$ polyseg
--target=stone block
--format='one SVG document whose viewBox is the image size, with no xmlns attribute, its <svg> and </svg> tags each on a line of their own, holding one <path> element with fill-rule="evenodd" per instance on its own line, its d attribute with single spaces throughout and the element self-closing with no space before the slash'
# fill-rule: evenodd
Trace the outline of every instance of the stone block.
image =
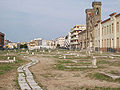
<svg viewBox="0 0 120 90">
<path fill-rule="evenodd" d="M 36 83 L 33 78 L 26 78 L 27 82 L 32 83 Z"/>
<path fill-rule="evenodd" d="M 23 83 L 26 83 L 25 77 L 18 77 L 18 82 L 21 83 L 19 82 Z"/>
<path fill-rule="evenodd" d="M 19 77 L 25 77 L 24 73 L 19 73 Z"/>
<path fill-rule="evenodd" d="M 19 85 L 21 89 L 22 90 L 31 90 L 31 89 L 27 83 L 19 83 Z"/>
</svg>

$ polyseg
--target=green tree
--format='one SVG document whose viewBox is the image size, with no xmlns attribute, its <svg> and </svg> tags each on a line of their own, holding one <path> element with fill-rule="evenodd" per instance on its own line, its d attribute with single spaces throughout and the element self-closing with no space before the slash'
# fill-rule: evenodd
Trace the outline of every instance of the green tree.
<svg viewBox="0 0 120 90">
<path fill-rule="evenodd" d="M 57 48 L 60 48 L 60 44 L 57 44 Z"/>
</svg>

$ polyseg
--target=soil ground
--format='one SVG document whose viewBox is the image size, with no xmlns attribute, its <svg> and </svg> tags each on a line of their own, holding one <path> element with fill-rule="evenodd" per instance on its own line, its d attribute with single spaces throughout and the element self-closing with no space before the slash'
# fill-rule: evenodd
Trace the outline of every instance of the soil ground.
<svg viewBox="0 0 120 90">
<path fill-rule="evenodd" d="M 17 67 L 18 67 L 24 64 L 28 63 L 28 60 L 24 59 L 22 56 L 18 56 L 17 59 L 18 59 L 16 63 L 11 64 L 7 64 L 3 63 L 5 64 L 0 63 L 0 65 L 2 68 L 0 70 L 1 70 L 5 73 L 1 74 L 0 75 L 0 90 L 20 90 L 17 80 L 18 75 L 17 71 Z M 8 67 L 6 66 L 10 66 L 10 68 Z M 1 61 L 1 57 L 0 59 Z"/>
<path fill-rule="evenodd" d="M 90 75 L 98 72 L 105 71 L 110 71 L 114 70 L 115 71 L 120 72 L 120 59 L 119 57 L 113 58 L 115 59 L 105 58 L 97 58 L 97 64 L 99 68 L 95 69 L 88 69 L 84 70 L 80 69 L 76 70 L 66 70 L 68 69 L 60 70 L 55 68 L 58 63 L 56 60 L 71 60 L 69 61 L 75 60 L 79 60 L 79 62 L 81 65 L 85 65 L 85 63 L 80 63 L 83 62 L 90 62 L 88 61 L 92 58 L 86 57 L 82 57 L 82 54 L 81 57 L 76 57 L 73 55 L 67 58 L 70 58 L 68 59 L 60 59 L 59 56 L 62 57 L 68 52 L 63 51 L 59 52 L 59 55 L 56 51 L 52 53 L 45 53 L 39 52 L 33 56 L 29 55 L 39 60 L 39 63 L 31 67 L 30 66 L 30 71 L 33 73 L 35 81 L 44 89 L 42 90 L 87 90 L 88 87 L 89 89 L 90 90 L 94 90 L 93 88 L 97 87 L 101 87 L 120 88 L 120 82 L 116 82 L 104 80 L 100 80 L 95 78 L 91 78 L 91 77 L 87 75 Z M 19 88 L 17 84 L 17 74 L 18 74 L 16 69 L 13 69 L 1 75 L 0 76 L 0 90 L 19 90 Z M 72 63 L 73 64 L 66 62 L 68 63 L 64 62 L 64 63 L 62 62 L 63 65 L 78 65 L 80 64 Z M 107 90 L 105 89 L 94 89 L 97 90 Z M 21 64 L 25 64 L 29 62 L 25 62 Z M 75 50 L 74 52 L 70 52 L 72 53 L 76 53 Z M 114 89 L 106 89 L 108 90 L 112 90 Z M 116 89 L 114 90 L 119 90 L 120 89 Z M 108 53 L 105 55 L 109 55 Z M 85 56 L 85 53 L 81 53 L 84 54 Z M 98 55 L 99 57 L 99 54 Z"/>
<path fill-rule="evenodd" d="M 12 70 L 2 75 L 0 75 L 0 90 L 18 90 L 16 84 L 17 75 L 17 71 L 16 70 Z"/>
<path fill-rule="evenodd" d="M 88 77 L 85 76 L 88 74 L 88 71 L 76 71 L 58 70 L 54 69 L 54 65 L 56 64 L 56 58 L 49 57 L 45 56 L 47 57 L 41 57 L 43 56 L 39 55 L 36 57 L 40 62 L 36 65 L 31 67 L 30 69 L 33 73 L 37 82 L 42 86 L 44 90 L 81 90 L 81 89 L 83 90 L 87 88 L 102 87 L 119 88 L 120 86 L 120 84 L 117 82 L 99 81 L 101 80 L 92 79 Z M 98 69 L 96 70 L 91 71 L 91 73 L 93 73 L 97 71 L 98 71 Z M 120 68 L 116 68 L 119 70 L 120 72 Z M 111 67 L 114 68 L 116 67 Z"/>
</svg>

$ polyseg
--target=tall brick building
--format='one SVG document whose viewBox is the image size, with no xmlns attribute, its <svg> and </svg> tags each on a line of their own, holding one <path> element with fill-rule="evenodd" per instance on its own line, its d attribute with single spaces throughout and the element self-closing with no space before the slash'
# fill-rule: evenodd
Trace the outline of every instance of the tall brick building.
<svg viewBox="0 0 120 90">
<path fill-rule="evenodd" d="M 4 34 L 0 32 L 0 49 L 2 49 L 4 45 L 4 37 L 5 35 Z"/>
<path fill-rule="evenodd" d="M 87 37 L 86 35 L 87 39 L 87 42 L 86 47 L 91 48 L 89 49 L 94 49 L 94 39 L 95 37 L 94 30 L 95 32 L 94 28 L 95 30 L 95 25 L 99 22 L 101 21 L 101 4 L 102 6 L 101 2 L 95 2 L 97 1 L 93 2 L 92 3 L 92 9 L 87 9 L 85 10 L 86 14 L 86 31 L 87 35 L 86 33 Z"/>
</svg>

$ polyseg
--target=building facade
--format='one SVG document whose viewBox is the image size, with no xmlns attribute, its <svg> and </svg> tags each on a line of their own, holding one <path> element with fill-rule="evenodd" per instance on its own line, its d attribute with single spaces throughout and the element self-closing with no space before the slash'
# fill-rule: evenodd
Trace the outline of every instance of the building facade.
<svg viewBox="0 0 120 90">
<path fill-rule="evenodd" d="M 55 49 L 54 42 L 53 40 L 42 40 L 42 46 L 40 47 L 50 49 Z"/>
<path fill-rule="evenodd" d="M 87 44 L 86 46 L 87 42 L 86 43 L 87 39 L 86 35 L 87 36 L 86 34 L 86 30 L 83 31 L 78 34 L 79 39 L 78 37 L 79 46 L 80 50 L 86 49 L 86 48 Z"/>
<path fill-rule="evenodd" d="M 68 34 L 65 38 L 65 45 L 63 45 L 67 48 L 70 48 L 70 44 L 71 36 L 70 38 L 71 34 L 69 31 Z"/>
<path fill-rule="evenodd" d="M 5 38 L 4 40 L 5 37 L 5 34 L 4 34 L 0 32 L 0 49 L 3 49 L 4 43 Z"/>
<path fill-rule="evenodd" d="M 30 50 L 37 49 L 45 48 L 48 49 L 54 49 L 55 47 L 54 45 L 54 41 L 52 40 L 45 40 L 41 38 L 35 38 L 37 39 L 32 40 L 28 43 L 28 47 Z"/>
<path fill-rule="evenodd" d="M 55 40 L 55 47 L 56 45 L 56 48 L 59 43 L 60 47 L 65 47 L 65 37 L 63 36 L 60 37 Z"/>
<path fill-rule="evenodd" d="M 70 32 L 71 34 L 70 38 L 71 36 L 70 44 L 70 48 L 73 49 L 79 49 L 79 46 L 78 37 L 79 39 L 78 35 L 79 33 L 86 29 L 86 25 L 75 25 L 71 30 Z"/>
<path fill-rule="evenodd" d="M 18 43 L 16 42 L 10 42 L 12 43 L 8 43 L 7 45 L 9 49 L 14 49 L 18 48 Z"/>
<path fill-rule="evenodd" d="M 36 49 L 40 49 L 40 47 L 42 44 L 42 38 L 37 38 L 33 40 L 32 40 L 27 44 L 29 49 L 31 50 Z"/>
<path fill-rule="evenodd" d="M 114 13 L 113 13 L 109 15 L 111 17 L 103 21 L 98 23 L 95 27 L 95 50 L 108 51 L 120 51 L 120 14 Z"/>
</svg>

